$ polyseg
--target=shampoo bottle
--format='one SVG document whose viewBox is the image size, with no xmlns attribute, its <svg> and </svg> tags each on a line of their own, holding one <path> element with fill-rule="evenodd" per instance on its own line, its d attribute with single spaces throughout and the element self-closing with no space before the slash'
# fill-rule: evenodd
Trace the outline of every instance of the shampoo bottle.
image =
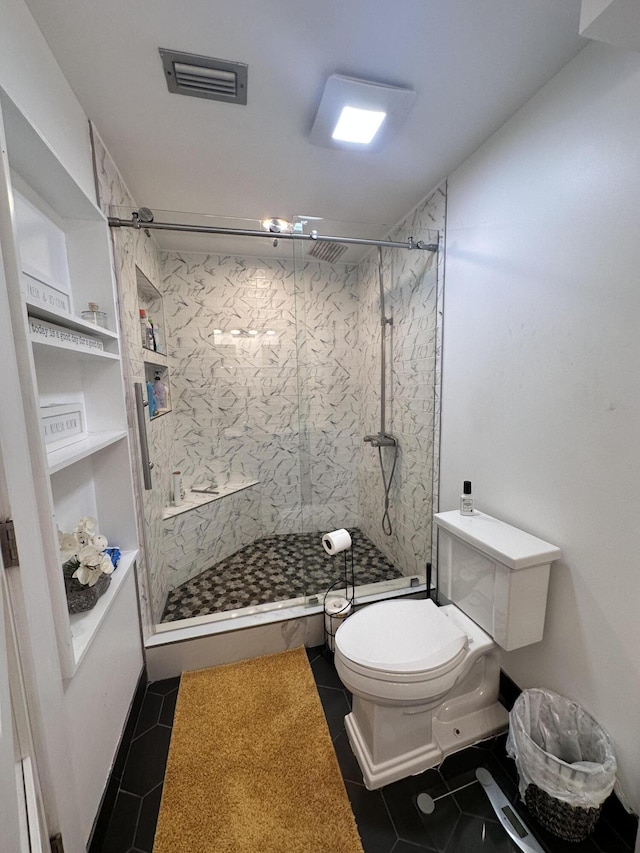
<svg viewBox="0 0 640 853">
<path fill-rule="evenodd" d="M 148 346 L 147 330 L 148 328 L 147 318 L 145 309 L 139 309 L 139 315 L 141 331 L 141 340 L 143 348 Z"/>
<path fill-rule="evenodd" d="M 160 372 L 156 370 L 153 385 L 153 389 L 156 399 L 158 410 L 167 408 L 166 391 L 166 387 L 162 381 Z"/>
<path fill-rule="evenodd" d="M 474 503 L 472 493 L 471 481 L 464 481 L 463 486 L 463 492 L 460 498 L 460 513 L 463 515 L 474 515 Z"/>
</svg>

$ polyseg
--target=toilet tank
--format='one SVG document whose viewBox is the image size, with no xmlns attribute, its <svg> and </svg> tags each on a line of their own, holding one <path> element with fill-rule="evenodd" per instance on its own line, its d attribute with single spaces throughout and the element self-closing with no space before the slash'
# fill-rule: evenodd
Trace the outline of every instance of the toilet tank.
<svg viewBox="0 0 640 853">
<path fill-rule="evenodd" d="M 439 532 L 438 549 L 438 586 L 441 593 L 493 637 L 498 645 L 508 651 L 540 641 L 543 635 L 548 585 L 551 562 L 560 558 L 560 548 L 479 511 L 465 517 L 455 510 L 433 515 Z"/>
</svg>

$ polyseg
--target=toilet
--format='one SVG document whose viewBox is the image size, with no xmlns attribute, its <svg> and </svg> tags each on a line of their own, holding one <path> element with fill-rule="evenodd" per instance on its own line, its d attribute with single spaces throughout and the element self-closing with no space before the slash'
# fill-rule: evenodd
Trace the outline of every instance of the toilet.
<svg viewBox="0 0 640 853">
<path fill-rule="evenodd" d="M 562 555 L 559 548 L 481 512 L 463 516 L 457 510 L 433 515 L 438 534 L 439 595 L 451 603 L 438 607 L 431 599 L 397 599 L 364 606 L 342 623 L 335 635 L 335 666 L 343 685 L 353 693 L 352 712 L 344 719 L 349 741 L 362 771 L 366 788 L 376 789 L 439 764 L 448 755 L 507 729 L 508 713 L 499 701 L 500 649 L 510 651 L 542 640 L 550 565 Z"/>
</svg>

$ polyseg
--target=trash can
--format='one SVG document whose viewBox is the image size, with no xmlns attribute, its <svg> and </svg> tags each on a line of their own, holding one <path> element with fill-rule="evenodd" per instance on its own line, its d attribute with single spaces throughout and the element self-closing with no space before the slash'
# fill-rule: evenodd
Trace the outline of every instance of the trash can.
<svg viewBox="0 0 640 853">
<path fill-rule="evenodd" d="M 507 752 L 515 761 L 518 773 L 520 795 L 536 820 L 553 834 L 565 840 L 576 842 L 586 839 L 595 828 L 602 806 L 614 787 L 617 765 L 609 737 L 601 725 L 578 704 L 551 691 L 538 688 L 523 690 L 509 715 L 509 732 L 507 740 Z"/>
</svg>

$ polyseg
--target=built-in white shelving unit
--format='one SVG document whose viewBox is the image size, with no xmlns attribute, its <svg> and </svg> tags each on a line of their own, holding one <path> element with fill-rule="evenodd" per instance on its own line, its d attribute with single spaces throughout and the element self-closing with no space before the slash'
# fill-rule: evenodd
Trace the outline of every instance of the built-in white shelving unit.
<svg viewBox="0 0 640 853">
<path fill-rule="evenodd" d="M 73 641 L 76 664 L 79 665 L 90 647 L 92 640 L 96 634 L 110 610 L 120 588 L 133 568 L 137 554 L 135 550 L 122 553 L 118 567 L 113 574 L 108 592 L 100 598 L 94 608 L 88 611 L 76 614 L 70 615 L 70 623 Z"/>
<path fill-rule="evenodd" d="M 75 181 L 36 130 L 9 99 L 0 93 L 0 127 L 7 149 L 0 201 L 10 218 L 15 239 L 8 248 L 13 258 L 4 266 L 14 273 L 7 276 L 17 356 L 23 380 L 26 409 L 30 412 L 32 456 L 39 493 L 46 495 L 39 513 L 50 518 L 47 576 L 60 646 L 61 665 L 65 677 L 73 678 L 135 565 L 137 544 L 115 288 L 112 272 L 108 226 L 105 216 Z M 56 529 L 71 532 L 83 515 L 96 517 L 99 531 L 123 553 L 108 589 L 92 610 L 72 616 L 68 614 Z M 107 316 L 104 327 L 87 321 L 81 314 L 89 309 Z"/>
</svg>

